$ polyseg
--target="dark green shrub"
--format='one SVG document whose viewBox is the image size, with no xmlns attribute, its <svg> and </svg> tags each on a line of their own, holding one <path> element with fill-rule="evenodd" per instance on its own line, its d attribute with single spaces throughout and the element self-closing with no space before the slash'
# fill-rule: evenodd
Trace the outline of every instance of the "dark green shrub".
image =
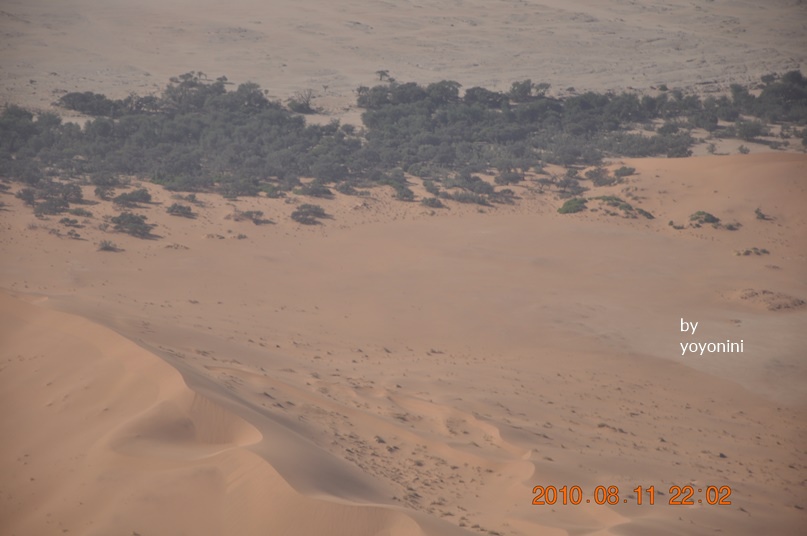
<svg viewBox="0 0 807 536">
<path fill-rule="evenodd" d="M 625 202 L 622 199 L 616 196 L 610 195 L 606 196 L 600 196 L 592 198 L 592 199 L 601 201 L 606 204 L 613 207 L 617 207 Z"/>
<path fill-rule="evenodd" d="M 759 121 L 738 121 L 735 126 L 736 131 L 739 138 L 745 141 L 752 141 L 758 137 L 766 134 L 764 125 Z"/>
<path fill-rule="evenodd" d="M 33 188 L 27 187 L 23 188 L 16 193 L 15 196 L 23 201 L 27 205 L 33 207 L 36 203 L 36 192 Z"/>
<path fill-rule="evenodd" d="M 112 201 L 117 205 L 124 207 L 136 207 L 140 204 L 150 203 L 152 200 L 151 194 L 144 188 L 140 188 L 133 191 L 124 193 L 117 196 Z"/>
<path fill-rule="evenodd" d="M 768 249 L 762 248 L 753 247 L 751 248 L 736 252 L 737 255 L 746 256 L 755 255 L 757 256 L 766 255 L 770 253 Z"/>
<path fill-rule="evenodd" d="M 695 223 L 702 224 L 718 224 L 720 221 L 720 219 L 713 215 L 707 212 L 703 211 L 697 211 L 690 216 L 690 221 Z"/>
<path fill-rule="evenodd" d="M 203 203 L 197 197 L 195 193 L 191 193 L 184 196 L 178 196 L 177 198 L 188 202 L 198 206 L 203 206 Z"/>
<path fill-rule="evenodd" d="M 51 197 L 37 204 L 34 208 L 34 213 L 38 216 L 59 214 L 68 210 L 69 204 L 62 198 Z"/>
<path fill-rule="evenodd" d="M 74 208 L 67 211 L 72 215 L 88 218 L 94 217 L 93 216 L 92 212 L 82 208 Z"/>
<path fill-rule="evenodd" d="M 504 171 L 495 177 L 494 181 L 498 184 L 502 185 L 515 184 L 520 182 L 524 179 L 524 175 L 511 170 L 507 170 L 509 171 Z"/>
<path fill-rule="evenodd" d="M 120 251 L 118 247 L 111 241 L 107 240 L 102 240 L 99 244 L 98 251 L 102 251 L 115 252 Z"/>
<path fill-rule="evenodd" d="M 315 225 L 320 223 L 319 219 L 327 218 L 328 216 L 324 209 L 318 205 L 308 204 L 303 204 L 296 208 L 291 214 L 291 218 L 299 223 L 307 225 Z"/>
<path fill-rule="evenodd" d="M 114 229 L 119 232 L 123 232 L 139 238 L 152 238 L 151 230 L 155 225 L 146 223 L 147 218 L 142 215 L 135 214 L 128 212 L 124 212 L 115 217 L 111 218 L 111 222 L 114 224 Z"/>
<path fill-rule="evenodd" d="M 439 199 L 435 197 L 425 198 L 421 199 L 421 204 L 427 207 L 432 208 L 444 208 L 445 206 Z"/>
<path fill-rule="evenodd" d="M 587 208 L 586 204 L 586 200 L 583 198 L 573 198 L 567 200 L 557 211 L 562 214 L 574 213 L 582 211 Z"/>
<path fill-rule="evenodd" d="M 674 123 L 670 123 L 668 122 L 663 125 L 657 129 L 657 133 L 661 135 L 676 134 L 679 130 L 679 126 Z"/>
<path fill-rule="evenodd" d="M 622 166 L 613 172 L 615 176 L 620 178 L 632 175 L 637 171 L 632 167 Z"/>
<path fill-rule="evenodd" d="M 611 177 L 607 169 L 603 167 L 597 167 L 586 171 L 585 175 L 586 179 L 591 180 L 594 185 L 599 187 L 616 184 L 618 181 L 618 177 Z"/>
<path fill-rule="evenodd" d="M 99 198 L 106 201 L 110 200 L 113 193 L 114 193 L 114 189 L 109 186 L 99 186 L 94 189 L 94 194 Z"/>
<path fill-rule="evenodd" d="M 271 219 L 265 219 L 263 211 L 257 210 L 251 210 L 245 211 L 235 210 L 233 214 L 226 217 L 226 219 L 231 219 L 235 221 L 251 221 L 253 224 L 258 225 L 273 223 Z"/>
<path fill-rule="evenodd" d="M 413 201 L 415 197 L 414 193 L 408 186 L 404 185 L 395 184 L 393 186 L 395 190 L 395 198 L 401 201 Z"/>
<path fill-rule="evenodd" d="M 348 181 L 343 181 L 339 183 L 335 186 L 336 191 L 344 195 L 348 195 L 352 196 L 359 195 L 359 191 Z"/>
<path fill-rule="evenodd" d="M 506 204 L 510 205 L 514 204 L 516 199 L 518 199 L 514 191 L 508 188 L 506 188 L 495 192 L 489 195 L 488 198 L 491 202 L 501 204 Z"/>
<path fill-rule="evenodd" d="M 636 208 L 636 212 L 648 219 L 654 219 L 654 218 L 653 214 L 641 208 Z"/>
<path fill-rule="evenodd" d="M 68 227 L 81 227 L 77 219 L 74 219 L 65 217 L 60 219 L 59 223 Z"/>
<path fill-rule="evenodd" d="M 486 196 L 471 192 L 461 191 L 454 193 L 442 192 L 441 197 L 461 203 L 468 204 L 477 204 L 483 206 L 492 206 Z"/>
<path fill-rule="evenodd" d="M 192 210 L 190 206 L 184 205 L 178 203 L 174 203 L 167 208 L 167 213 L 174 216 L 189 218 L 193 219 L 197 216 Z"/>
<path fill-rule="evenodd" d="M 295 194 L 319 198 L 333 198 L 333 192 L 323 184 L 317 181 L 313 181 L 310 183 L 304 184 L 294 190 Z"/>
<path fill-rule="evenodd" d="M 424 180 L 423 185 L 427 192 L 436 197 L 440 194 L 440 187 L 436 184 L 434 180 Z"/>
<path fill-rule="evenodd" d="M 296 113 L 305 114 L 311 114 L 316 113 L 317 110 L 312 107 L 313 96 L 314 96 L 313 90 L 308 89 L 306 90 L 297 92 L 293 98 L 289 99 L 288 103 L 289 109 Z"/>
<path fill-rule="evenodd" d="M 121 101 L 114 101 L 101 94 L 85 91 L 87 92 L 71 92 L 62 96 L 59 101 L 60 105 L 66 108 L 91 116 L 106 116 L 113 117 L 120 114 L 122 110 Z"/>
</svg>

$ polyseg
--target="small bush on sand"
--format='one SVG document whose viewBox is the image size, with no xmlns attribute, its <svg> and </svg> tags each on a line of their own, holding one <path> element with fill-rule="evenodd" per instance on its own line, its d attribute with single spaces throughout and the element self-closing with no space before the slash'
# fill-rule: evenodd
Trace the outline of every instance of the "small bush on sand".
<svg viewBox="0 0 807 536">
<path fill-rule="evenodd" d="M 323 208 L 317 205 L 309 204 L 303 204 L 292 212 L 291 217 L 293 220 L 305 225 L 315 225 L 320 223 L 319 219 L 326 218 L 327 215 Z"/>
<path fill-rule="evenodd" d="M 123 232 L 139 238 L 148 238 L 152 237 L 151 230 L 154 226 L 153 224 L 147 224 L 145 216 L 128 212 L 124 212 L 115 217 L 111 218 L 111 221 L 114 225 L 114 229 L 119 232 Z"/>
<path fill-rule="evenodd" d="M 421 199 L 421 204 L 427 207 L 432 208 L 444 208 L 445 206 L 439 199 L 435 197 L 425 198 Z"/>
<path fill-rule="evenodd" d="M 117 252 L 121 250 L 111 241 L 109 240 L 102 240 L 99 244 L 98 251 Z"/>
<path fill-rule="evenodd" d="M 720 219 L 713 215 L 707 212 L 703 211 L 697 211 L 690 216 L 690 221 L 696 224 L 718 224 L 720 221 Z"/>
<path fill-rule="evenodd" d="M 191 207 L 186 205 L 182 205 L 178 203 L 173 203 L 167 210 L 168 214 L 176 216 L 194 219 L 197 215 L 192 211 Z"/>
<path fill-rule="evenodd" d="M 557 211 L 562 214 L 574 213 L 582 211 L 587 208 L 586 204 L 586 200 L 583 198 L 573 198 L 567 200 Z"/>
</svg>

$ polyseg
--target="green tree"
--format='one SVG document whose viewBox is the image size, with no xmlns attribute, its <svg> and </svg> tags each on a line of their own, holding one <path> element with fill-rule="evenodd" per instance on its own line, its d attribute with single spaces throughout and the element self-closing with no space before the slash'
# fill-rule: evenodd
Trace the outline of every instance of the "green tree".
<svg viewBox="0 0 807 536">
<path fill-rule="evenodd" d="M 171 215 L 193 219 L 197 216 L 192 210 L 190 206 L 184 205 L 178 203 L 174 203 L 167 208 L 167 213 Z"/>
<path fill-rule="evenodd" d="M 323 208 L 317 205 L 309 204 L 302 204 L 292 212 L 291 217 L 293 220 L 305 225 L 314 225 L 319 224 L 321 219 L 328 217 L 327 214 Z"/>
<path fill-rule="evenodd" d="M 146 223 L 147 217 L 129 212 L 124 212 L 115 217 L 111 218 L 115 230 L 119 232 L 123 232 L 139 238 L 152 238 L 151 231 L 155 225 Z"/>
</svg>

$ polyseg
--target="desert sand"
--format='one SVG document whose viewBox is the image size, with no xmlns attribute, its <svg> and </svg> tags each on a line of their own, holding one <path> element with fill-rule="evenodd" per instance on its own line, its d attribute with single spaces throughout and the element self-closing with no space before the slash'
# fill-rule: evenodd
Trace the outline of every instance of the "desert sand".
<svg viewBox="0 0 807 536">
<path fill-rule="evenodd" d="M 529 182 L 514 188 L 522 198 L 516 205 L 482 209 L 455 204 L 440 212 L 393 200 L 390 191 L 376 187 L 368 198 L 342 197 L 319 201 L 332 217 L 319 226 L 300 226 L 288 219 L 294 205 L 267 198 L 228 199 L 204 193 L 194 221 L 167 215 L 172 194 L 144 181 L 156 202 L 143 210 L 160 239 L 143 240 L 98 229 L 111 204 L 93 205 L 76 241 L 59 232 L 56 220 L 39 220 L 12 195 L 3 195 L 0 221 L 0 531 L 4 534 L 215 534 L 474 535 L 799 534 L 807 524 L 807 211 L 807 155 L 760 151 L 749 155 L 613 161 L 637 169 L 625 183 L 591 193 L 627 196 L 656 217 L 652 220 L 610 216 L 603 207 L 577 214 L 557 214 L 558 200 Z M 522 77 L 592 90 L 661 84 L 715 88 L 804 64 L 804 5 L 784 1 L 764 9 L 751 3 L 607 2 L 501 3 L 499 10 L 481 2 L 368 3 L 276 2 L 269 8 L 253 3 L 147 2 L 139 6 L 85 1 L 4 3 L 2 98 L 44 110 L 61 90 L 105 90 L 112 96 L 155 90 L 170 76 L 193 69 L 261 83 L 281 98 L 313 86 L 327 115 L 354 119 L 350 91 L 385 68 L 400 79 L 432 80 L 447 78 L 504 89 Z M 671 486 L 729 486 L 731 505 L 669 505 Z M 534 486 L 581 486 L 584 501 L 578 505 L 532 505 Z M 744 352 L 681 356 L 680 342 L 744 340 Z M 685 226 L 698 209 L 715 214 L 740 229 Z M 597 486 L 619 486 L 619 504 L 586 504 Z M 261 210 L 275 223 L 258 226 L 231 218 L 236 210 Z M 637 505 L 636 486 L 656 488 L 655 504 Z M 681 318 L 700 323 L 695 336 L 680 332 Z M 103 239 L 114 240 L 120 252 L 96 251 Z M 753 247 L 769 250 L 766 255 L 742 255 Z"/>
<path fill-rule="evenodd" d="M 256 0 L 238 0 L 224 4 L 215 0 L 147 0 L 133 4 L 119 1 L 71 0 L 55 3 L 42 0 L 5 0 L 0 11 L 0 100 L 46 110 L 67 91 L 97 91 L 115 98 L 161 91 L 169 77 L 190 71 L 202 71 L 213 77 L 225 75 L 233 82 L 255 81 L 281 101 L 309 88 L 329 117 L 354 117 L 355 88 L 379 82 L 377 71 L 385 70 L 398 80 L 428 83 L 450 78 L 465 85 L 506 91 L 514 80 L 552 83 L 551 93 L 566 95 L 569 89 L 605 91 L 633 87 L 644 91 L 662 84 L 705 92 L 725 90 L 731 83 L 754 84 L 763 74 L 806 68 L 807 6 L 794 0 L 692 2 L 685 0 L 640 1 L 556 0 L 533 1 L 433 0 L 395 2 L 296 0 L 273 0 L 270 5 Z"/>
</svg>

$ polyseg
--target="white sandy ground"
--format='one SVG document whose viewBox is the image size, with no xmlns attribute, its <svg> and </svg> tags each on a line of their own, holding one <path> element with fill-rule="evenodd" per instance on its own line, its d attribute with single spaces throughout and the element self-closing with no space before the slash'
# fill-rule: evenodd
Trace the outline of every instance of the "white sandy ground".
<svg viewBox="0 0 807 536">
<path fill-rule="evenodd" d="M 56 219 L 38 220 L 11 195 L 0 195 L 0 532 L 4 534 L 187 534 L 504 535 L 798 534 L 807 523 L 807 310 L 795 300 L 807 298 L 807 157 L 751 147 L 752 155 L 623 161 L 639 172 L 625 184 L 589 193 L 619 195 L 657 218 L 625 220 L 603 211 L 558 215 L 559 200 L 527 182 L 517 206 L 488 209 L 457 205 L 437 211 L 395 201 L 381 188 L 369 197 L 318 201 L 334 218 L 315 228 L 300 227 L 287 218 L 295 205 L 261 198 L 231 201 L 207 194 L 196 221 L 167 216 L 170 194 L 146 183 L 158 203 L 141 209 L 162 238 L 150 242 L 99 230 L 103 216 L 116 213 L 109 204 L 96 205 L 73 241 Z M 358 120 L 353 89 L 376 82 L 382 68 L 403 82 L 447 79 L 506 90 L 513 80 L 551 81 L 552 92 L 681 86 L 708 92 L 805 65 L 807 5 L 798 1 L 480 2 L 164 1 L 4 1 L 0 7 L 0 100 L 47 110 L 65 91 L 101 91 L 113 97 L 160 91 L 170 76 L 193 70 L 258 82 L 279 100 L 310 87 L 326 119 Z M 618 485 L 631 504 L 532 506 L 533 485 L 580 486 L 590 498 L 596 485 Z M 731 485 L 731 506 L 668 506 L 670 485 Z M 745 353 L 681 357 L 679 343 L 721 341 L 744 339 Z M 674 228 L 699 209 L 743 225 L 739 230 Z M 275 223 L 261 226 L 226 218 L 236 210 L 262 209 Z M 656 486 L 656 505 L 636 506 L 633 488 Z M 700 323 L 695 337 L 679 333 L 680 318 Z M 123 252 L 96 252 L 102 239 L 112 239 Z M 735 256 L 751 247 L 767 248 L 770 255 Z M 756 220 L 757 206 L 774 219 Z M 719 144 L 718 152 L 736 152 L 736 146 Z"/>
<path fill-rule="evenodd" d="M 294 205 L 263 198 L 232 201 L 204 193 L 195 221 L 166 215 L 171 194 L 146 184 L 159 203 L 140 210 L 158 225 L 159 240 L 145 241 L 96 229 L 108 204 L 87 207 L 95 213 L 75 240 L 49 233 L 58 220 L 39 221 L 10 194 L 0 215 L 3 359 L 2 368 L 3 442 L 0 514 L 6 533 L 193 533 L 372 534 L 557 534 L 796 534 L 806 521 L 806 309 L 788 298 L 807 298 L 806 156 L 792 153 L 680 159 L 624 160 L 639 171 L 624 184 L 589 193 L 620 195 L 655 214 L 655 220 L 630 220 L 591 211 L 575 215 L 557 215 L 558 199 L 519 186 L 520 204 L 483 210 L 459 205 L 434 213 L 418 205 L 393 201 L 385 189 L 374 189 L 368 199 L 341 196 L 320 202 L 333 217 L 320 227 L 301 227 L 287 218 Z M 534 485 L 579 485 L 590 498 L 596 485 L 617 485 L 633 503 L 632 488 L 656 486 L 656 504 L 531 506 Z M 731 485 L 731 506 L 669 506 L 670 485 Z M 680 357 L 679 341 L 719 341 L 744 339 L 745 353 Z M 683 223 L 698 209 L 743 225 L 738 231 L 710 228 L 675 230 L 666 222 Z M 276 223 L 259 226 L 226 218 L 235 210 L 260 209 Z M 700 323 L 696 337 L 680 333 L 680 317 Z M 123 252 L 95 252 L 100 239 L 113 239 Z M 736 256 L 735 251 L 756 246 L 770 250 L 769 256 Z M 757 206 L 774 219 L 757 220 Z M 794 307 L 772 312 L 771 302 Z"/>
</svg>

